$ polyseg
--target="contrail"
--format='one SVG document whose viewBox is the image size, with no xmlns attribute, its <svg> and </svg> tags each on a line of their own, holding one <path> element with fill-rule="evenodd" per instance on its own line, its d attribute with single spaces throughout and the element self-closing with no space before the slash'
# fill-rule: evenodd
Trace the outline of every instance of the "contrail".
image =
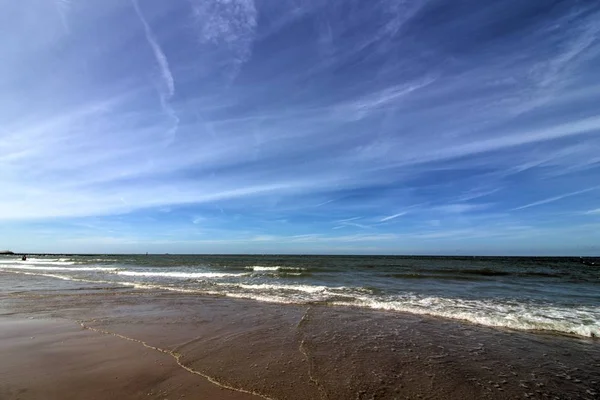
<svg viewBox="0 0 600 400">
<path fill-rule="evenodd" d="M 56 0 L 55 3 L 56 8 L 60 18 L 61 22 L 67 33 L 69 32 L 68 22 L 67 19 L 67 15 L 71 7 L 71 0 Z"/>
<path fill-rule="evenodd" d="M 528 204 L 518 207 L 512 209 L 512 211 L 520 210 L 545 204 L 557 201 L 566 198 L 570 197 L 589 192 L 595 190 L 599 188 L 598 186 L 594 187 L 581 190 L 564 194 Z"/>
<path fill-rule="evenodd" d="M 391 220 L 407 214 L 407 212 L 402 212 L 382 218 L 379 222 L 383 222 Z"/>
<path fill-rule="evenodd" d="M 170 144 L 174 140 L 178 127 L 180 121 L 177 115 L 169 103 L 169 101 L 175 93 L 175 86 L 174 79 L 169 66 L 168 60 L 155 38 L 149 25 L 142 13 L 139 7 L 137 0 L 132 0 L 133 5 L 136 12 L 143 25 L 147 41 L 151 47 L 158 64 L 164 82 L 165 90 L 160 91 L 160 102 L 163 110 L 173 122 L 173 126 L 167 131 L 167 144 Z"/>
<path fill-rule="evenodd" d="M 175 90 L 173 77 L 169 67 L 168 60 L 154 36 L 149 25 L 143 16 L 139 7 L 137 0 L 132 0 L 133 5 L 138 16 L 144 27 L 146 38 L 153 51 L 158 64 L 167 90 L 165 94 L 166 99 L 170 99 L 174 94 Z"/>
</svg>

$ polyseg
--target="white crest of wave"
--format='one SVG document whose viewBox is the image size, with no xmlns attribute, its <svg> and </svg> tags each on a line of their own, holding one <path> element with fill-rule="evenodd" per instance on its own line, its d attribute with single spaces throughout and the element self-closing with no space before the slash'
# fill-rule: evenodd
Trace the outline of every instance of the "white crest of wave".
<svg viewBox="0 0 600 400">
<path fill-rule="evenodd" d="M 308 293 L 322 293 L 330 291 L 343 290 L 347 288 L 342 286 L 338 287 L 319 286 L 313 285 L 291 285 L 269 284 L 237 284 L 233 286 L 249 290 L 277 291 L 298 291 Z M 219 284 L 225 286 L 232 285 L 228 284 Z"/>
<path fill-rule="evenodd" d="M 258 266 L 249 266 L 245 268 L 248 269 L 252 270 L 256 272 L 267 271 L 278 271 L 283 267 L 277 266 L 260 266 L 256 265 Z"/>
<path fill-rule="evenodd" d="M 248 266 L 244 268 L 251 270 L 255 272 L 265 272 L 282 271 L 280 270 L 287 271 L 301 271 L 305 269 L 303 268 L 296 267 L 274 266 L 265 266 L 256 265 L 252 266 Z"/>
<path fill-rule="evenodd" d="M 212 272 L 169 272 L 165 272 L 137 271 L 117 271 L 116 274 L 119 275 L 137 277 L 155 277 L 176 278 L 187 279 L 210 278 L 237 277 L 245 275 L 245 274 L 228 273 Z"/>
</svg>

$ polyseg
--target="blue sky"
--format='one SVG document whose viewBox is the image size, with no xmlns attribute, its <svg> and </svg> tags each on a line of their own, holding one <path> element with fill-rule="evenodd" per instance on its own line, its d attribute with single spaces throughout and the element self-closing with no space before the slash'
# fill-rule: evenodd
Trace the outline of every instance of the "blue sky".
<svg viewBox="0 0 600 400">
<path fill-rule="evenodd" d="M 302 0 L 4 0 L 0 18 L 0 248 L 34 252 L 398 253 L 403 254 L 600 254 L 600 2 L 594 1 Z"/>
</svg>

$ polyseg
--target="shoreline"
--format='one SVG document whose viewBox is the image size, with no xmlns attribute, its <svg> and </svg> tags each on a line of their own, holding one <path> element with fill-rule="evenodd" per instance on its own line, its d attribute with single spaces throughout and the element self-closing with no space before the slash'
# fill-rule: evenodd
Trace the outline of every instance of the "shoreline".
<svg viewBox="0 0 600 400">
<path fill-rule="evenodd" d="M 125 345 L 148 350 L 139 341 L 171 353 L 166 355 L 174 363 L 176 353 L 181 364 L 227 385 L 274 399 L 416 398 L 422 396 L 433 399 L 528 398 L 595 398 L 600 388 L 600 343 L 596 340 L 491 328 L 428 316 L 342 307 L 262 303 L 257 301 L 120 287 L 116 289 L 79 282 L 61 282 L 61 286 L 49 278 L 1 273 L 3 283 L 0 287 L 0 308 L 5 318 L 68 320 L 81 332 L 75 321 L 82 321 L 87 327 L 116 336 L 110 347 Z M 206 398 L 185 383 L 190 391 L 185 398 Z M 37 356 L 33 349 L 23 348 L 25 356 L 31 358 Z M 13 364 L 14 371 L 27 372 L 23 367 Z M 64 372 L 56 371 L 58 379 L 67 379 Z M 131 366 L 135 374 L 147 367 Z M 77 346 L 61 349 L 67 354 Z M 0 368 L 8 368 L 3 357 Z M 219 395 L 229 391 L 219 388 Z M 153 374 L 162 369 L 152 368 Z"/>
</svg>

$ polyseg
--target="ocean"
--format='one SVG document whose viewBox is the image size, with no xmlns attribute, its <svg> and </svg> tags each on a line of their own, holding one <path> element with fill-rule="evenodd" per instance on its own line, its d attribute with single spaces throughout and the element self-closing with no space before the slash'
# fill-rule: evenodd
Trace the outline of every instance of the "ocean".
<svg viewBox="0 0 600 400">
<path fill-rule="evenodd" d="M 464 321 L 470 323 L 506 329 L 547 332 L 586 337 L 600 337 L 600 259 L 558 258 L 526 257 L 430 257 L 374 256 L 172 255 L 55 255 L 51 256 L 33 256 L 22 262 L 19 256 L 0 256 L 0 271 L 55 278 L 60 288 L 60 281 L 78 281 L 127 286 L 149 290 L 165 290 L 202 295 L 223 296 L 273 303 L 315 304 L 383 310 L 427 315 Z"/>
</svg>

